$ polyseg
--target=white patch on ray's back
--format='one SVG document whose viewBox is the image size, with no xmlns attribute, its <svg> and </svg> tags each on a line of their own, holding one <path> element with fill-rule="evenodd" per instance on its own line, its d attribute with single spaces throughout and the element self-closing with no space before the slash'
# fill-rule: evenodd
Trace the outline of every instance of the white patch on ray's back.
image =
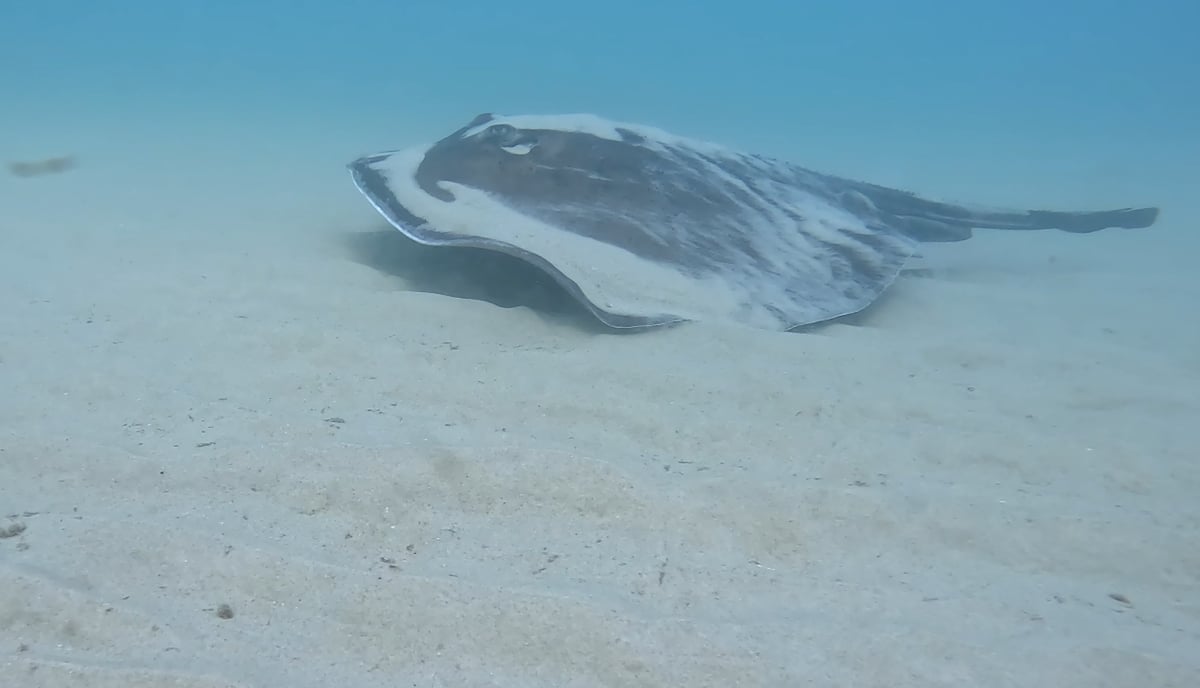
<svg viewBox="0 0 1200 688">
<path fill-rule="evenodd" d="M 680 136 L 652 126 L 619 122 L 586 113 L 498 116 L 467 131 L 465 136 L 472 136 L 498 124 L 506 124 L 519 129 L 550 130 L 586 134 L 613 141 L 623 140 L 619 130 L 628 130 L 646 139 L 641 145 L 662 154 L 684 157 L 700 162 L 709 174 L 751 195 L 756 195 L 740 179 L 709 159 L 732 160 L 762 172 L 764 177 L 793 175 L 796 171 L 777 161 L 757 156 L 750 156 L 718 144 Z M 878 266 L 881 256 L 874 252 L 860 250 L 865 247 L 854 235 L 874 235 L 858 216 L 813 195 L 791 186 L 772 183 L 773 192 L 767 204 L 745 208 L 747 216 L 764 222 L 746 235 L 764 239 L 776 249 L 788 249 L 783 253 L 802 260 L 807 270 L 817 274 L 829 274 L 829 265 L 824 259 L 828 251 L 809 241 L 812 251 L 796 253 L 793 232 L 788 232 L 793 223 L 780 208 L 785 205 L 801 212 L 807 220 L 803 231 L 818 241 L 858 251 L 864 261 Z M 789 236 L 780 236 L 781 228 Z M 773 251 L 766 255 L 779 255 Z"/>
<path fill-rule="evenodd" d="M 737 212 L 700 219 L 699 224 L 670 237 L 698 254 L 704 250 L 688 240 L 727 237 L 730 244 L 720 273 L 745 307 L 776 319 L 776 326 L 784 328 L 854 312 L 869 303 L 895 274 L 916 245 L 910 238 L 869 227 L 863 219 L 830 200 L 820 177 L 773 160 L 705 146 L 701 151 L 673 143 L 660 148 L 664 159 L 672 160 L 654 184 L 667 193 L 671 187 L 690 194 L 699 169 L 700 176 L 720 182 L 711 192 L 719 194 L 721 202 Z M 648 235 L 657 238 L 675 228 L 653 223 L 643 225 Z M 737 250 L 738 244 L 752 247 L 752 251 Z M 879 276 L 889 276 L 882 285 Z"/>
<path fill-rule="evenodd" d="M 603 310 L 621 314 L 651 317 L 667 314 L 690 320 L 746 320 L 733 314 L 743 310 L 740 299 L 719 279 L 699 279 L 685 275 L 669 266 L 647 260 L 625 250 L 546 223 L 513 210 L 486 192 L 451 182 L 443 182 L 438 185 L 455 196 L 453 201 L 442 201 L 425 193 L 414 181 L 414 174 L 427 148 L 399 151 L 371 166 L 386 173 L 389 188 L 398 202 L 412 213 L 424 219 L 439 233 L 481 238 L 513 246 L 540 256 L 577 284 L 586 298 Z M 776 327 L 775 318 L 760 321 L 761 326 Z"/>
</svg>

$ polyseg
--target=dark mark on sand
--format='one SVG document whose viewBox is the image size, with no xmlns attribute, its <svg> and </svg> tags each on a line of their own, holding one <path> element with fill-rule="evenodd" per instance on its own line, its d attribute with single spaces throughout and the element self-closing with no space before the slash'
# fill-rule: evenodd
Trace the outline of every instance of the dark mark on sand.
<svg viewBox="0 0 1200 688">
<path fill-rule="evenodd" d="M 18 521 L 0 529 L 0 539 L 4 539 L 16 537 L 25 531 L 27 527 L 24 523 Z"/>
</svg>

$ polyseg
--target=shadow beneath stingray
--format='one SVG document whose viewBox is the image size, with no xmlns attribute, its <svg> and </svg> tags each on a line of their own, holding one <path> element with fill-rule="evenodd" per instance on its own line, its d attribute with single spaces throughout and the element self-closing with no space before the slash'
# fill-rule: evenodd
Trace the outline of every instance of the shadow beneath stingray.
<svg viewBox="0 0 1200 688">
<path fill-rule="evenodd" d="M 633 335 L 660 331 L 672 327 L 684 327 L 689 323 L 646 328 L 612 328 L 603 323 L 548 274 L 526 261 L 497 251 L 466 247 L 426 246 L 410 239 L 400 232 L 388 227 L 379 230 L 343 234 L 341 238 L 351 260 L 401 280 L 404 289 L 490 303 L 503 308 L 525 307 L 547 321 L 567 325 L 595 334 Z M 862 311 L 830 320 L 799 326 L 788 331 L 794 333 L 817 333 L 831 325 L 870 326 L 871 315 L 890 297 L 889 289 L 874 303 Z M 923 277 L 921 273 L 913 271 L 901 277 Z"/>
<path fill-rule="evenodd" d="M 504 308 L 526 307 L 545 320 L 599 334 L 632 334 L 650 331 L 657 328 L 614 329 L 606 326 L 544 271 L 518 258 L 496 251 L 465 247 L 427 246 L 414 241 L 392 228 L 344 234 L 341 238 L 351 260 L 401 280 L 403 289 L 486 302 Z"/>
</svg>

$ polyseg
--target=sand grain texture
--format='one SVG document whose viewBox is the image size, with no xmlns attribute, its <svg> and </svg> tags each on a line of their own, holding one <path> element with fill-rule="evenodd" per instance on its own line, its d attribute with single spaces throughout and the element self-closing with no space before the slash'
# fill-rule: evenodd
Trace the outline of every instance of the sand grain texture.
<svg viewBox="0 0 1200 688">
<path fill-rule="evenodd" d="M 153 167 L 164 151 L 117 163 L 94 150 L 71 175 L 0 180 L 0 510 L 24 529 L 0 540 L 0 684 L 30 686 L 904 686 L 1185 686 L 1200 683 L 1200 516 L 1196 459 L 1200 325 L 1182 314 L 1200 298 L 1200 286 L 1162 234 L 1152 235 L 990 237 L 929 255 L 930 277 L 903 279 L 884 302 L 857 322 L 791 335 L 696 325 L 636 336 L 606 335 L 565 316 L 405 290 L 402 278 L 354 260 L 346 237 L 381 225 L 348 184 L 335 157 L 298 160 L 296 150 L 238 150 L 245 163 L 233 178 L 217 154 L 181 175 Z M 221 202 L 189 197 L 204 184 Z"/>
</svg>

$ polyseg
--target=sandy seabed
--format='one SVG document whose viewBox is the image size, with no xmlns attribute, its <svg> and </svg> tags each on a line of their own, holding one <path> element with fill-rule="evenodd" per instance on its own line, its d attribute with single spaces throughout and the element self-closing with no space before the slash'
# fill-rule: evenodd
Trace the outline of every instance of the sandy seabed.
<svg viewBox="0 0 1200 688">
<path fill-rule="evenodd" d="M 58 175 L 0 179 L 0 682 L 5 686 L 697 686 L 1200 686 L 1200 317 L 1200 283 L 1172 242 L 1190 228 L 1178 214 L 1143 234 L 989 236 L 929 251 L 926 272 L 902 278 L 888 297 L 861 317 L 795 335 L 698 324 L 634 335 L 609 334 L 551 296 L 512 308 L 465 296 L 488 288 L 415 258 L 353 190 L 334 149 L 238 160 L 233 150 L 194 150 L 185 169 L 163 154 L 138 159 L 79 156 L 78 167 Z"/>
</svg>

